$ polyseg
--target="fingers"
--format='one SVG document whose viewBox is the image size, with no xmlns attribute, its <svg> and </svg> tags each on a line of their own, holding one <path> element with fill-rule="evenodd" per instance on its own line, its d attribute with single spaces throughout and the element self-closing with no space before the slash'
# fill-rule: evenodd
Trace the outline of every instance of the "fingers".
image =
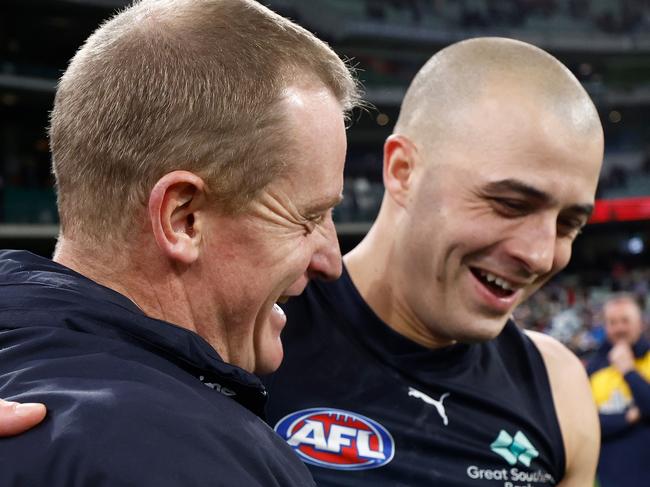
<svg viewBox="0 0 650 487">
<path fill-rule="evenodd" d="M 608 355 L 608 359 L 612 365 L 622 373 L 624 374 L 634 369 L 634 356 L 631 347 L 626 343 L 617 343 L 611 350 Z"/>
<path fill-rule="evenodd" d="M 635 406 L 631 406 L 633 407 L 629 408 L 625 415 L 625 418 L 628 423 L 632 424 L 637 422 L 640 420 L 641 416 L 639 408 Z"/>
<path fill-rule="evenodd" d="M 46 409 L 43 404 L 31 403 L 20 404 L 20 403 L 5 401 L 0 399 L 0 437 L 10 436 L 19 434 L 31 428 L 41 422 L 44 418 L 46 414 Z"/>
</svg>

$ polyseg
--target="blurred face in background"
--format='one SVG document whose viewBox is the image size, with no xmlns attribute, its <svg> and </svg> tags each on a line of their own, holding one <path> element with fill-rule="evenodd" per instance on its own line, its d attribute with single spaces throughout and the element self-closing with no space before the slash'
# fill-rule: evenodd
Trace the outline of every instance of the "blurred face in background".
<svg viewBox="0 0 650 487">
<path fill-rule="evenodd" d="M 630 299 L 625 298 L 608 302 L 604 308 L 605 329 L 608 341 L 612 344 L 616 344 L 620 342 L 624 342 L 632 345 L 638 341 L 642 332 L 642 322 L 640 309 L 638 305 Z"/>
</svg>

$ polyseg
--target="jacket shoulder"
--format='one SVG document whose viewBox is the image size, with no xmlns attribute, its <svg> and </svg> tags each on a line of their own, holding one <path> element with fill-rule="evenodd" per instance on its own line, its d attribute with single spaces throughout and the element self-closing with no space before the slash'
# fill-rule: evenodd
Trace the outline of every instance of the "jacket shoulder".
<svg viewBox="0 0 650 487">
<path fill-rule="evenodd" d="M 0 485 L 47 485 L 53 487 L 150 485 L 158 487 L 203 485 L 216 479 L 224 485 L 310 485 L 310 477 L 304 466 L 263 421 L 231 398 L 205 386 L 199 380 L 180 368 L 172 366 L 166 368 L 156 362 L 142 363 L 133 360 L 133 356 L 121 357 L 119 352 L 103 354 L 94 350 L 86 356 L 62 354 L 45 359 L 31 358 L 30 366 L 19 370 L 6 362 L 0 368 L 12 367 L 12 380 L 0 387 L 1 397 L 28 402 L 44 402 L 49 412 L 43 423 L 27 433 L 0 441 Z"/>
</svg>

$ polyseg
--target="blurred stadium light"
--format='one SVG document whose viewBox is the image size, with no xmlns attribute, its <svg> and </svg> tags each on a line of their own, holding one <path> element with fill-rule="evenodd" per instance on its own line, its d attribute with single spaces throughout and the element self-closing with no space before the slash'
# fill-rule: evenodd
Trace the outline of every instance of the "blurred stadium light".
<svg viewBox="0 0 650 487">
<path fill-rule="evenodd" d="M 561 0 L 528 2 L 475 0 L 468 2 L 445 0 L 270 0 L 262 2 L 317 33 L 357 67 L 368 99 L 377 108 L 355 114 L 349 133 L 349 150 L 346 172 L 345 200 L 335 213 L 343 250 L 351 247 L 368 229 L 382 199 L 381 170 L 381 147 L 384 139 L 392 130 L 405 89 L 419 67 L 437 50 L 456 40 L 483 35 L 497 35 L 523 39 L 549 50 L 569 66 L 591 94 L 598 106 L 606 133 L 605 163 L 598 194 L 600 200 L 650 197 L 650 3 L 641 1 Z M 126 4 L 127 0 L 3 0 L 0 4 L 0 221 L 0 243 L 18 245 L 38 245 L 51 249 L 57 228 L 46 135 L 47 119 L 58 77 L 79 45 L 101 21 Z M 626 241 L 636 232 L 650 242 L 650 218 L 612 223 L 610 217 L 626 214 L 620 204 L 598 202 L 592 223 L 576 244 L 575 266 L 587 266 L 599 260 L 595 254 L 617 248 L 611 241 Z M 647 246 L 638 258 L 650 260 Z"/>
</svg>

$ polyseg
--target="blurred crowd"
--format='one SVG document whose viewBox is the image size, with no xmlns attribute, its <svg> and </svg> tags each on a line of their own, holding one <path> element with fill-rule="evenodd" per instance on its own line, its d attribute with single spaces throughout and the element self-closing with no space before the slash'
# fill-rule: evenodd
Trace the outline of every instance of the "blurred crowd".
<svg viewBox="0 0 650 487">
<path fill-rule="evenodd" d="M 520 326 L 549 334 L 566 345 L 585 361 L 589 359 L 590 355 L 605 339 L 602 307 L 605 300 L 614 293 L 625 292 L 634 295 L 642 307 L 646 326 L 650 323 L 650 267 L 639 269 L 629 269 L 618 263 L 607 273 L 594 271 L 590 273 L 572 274 L 560 274 L 515 310 L 514 318 Z"/>
<path fill-rule="evenodd" d="M 427 17 L 434 17 L 452 23 L 458 27 L 469 29 L 501 26 L 505 27 L 520 28 L 532 27 L 540 19 L 544 21 L 557 20 L 561 23 L 573 22 L 577 28 L 593 28 L 602 32 L 614 34 L 640 31 L 650 24 L 650 3 L 646 0 L 626 0 L 622 1 L 596 0 L 406 0 L 365 0 L 365 10 L 367 18 L 379 21 L 385 20 L 393 22 L 397 14 L 417 25 L 426 21 Z"/>
<path fill-rule="evenodd" d="M 630 170 L 630 168 L 620 164 L 613 163 L 607 172 L 602 174 L 599 183 L 597 197 L 609 198 L 627 196 L 638 196 L 650 194 L 650 144 L 647 144 L 644 152 L 640 154 L 641 156 L 634 170 Z"/>
<path fill-rule="evenodd" d="M 344 191 L 345 197 L 343 202 L 335 211 L 335 219 L 339 222 L 368 222 L 373 220 L 377 213 L 383 197 L 382 168 L 381 154 L 377 151 L 363 148 L 350 147 L 346 169 L 346 177 Z M 635 151 L 632 160 L 625 164 L 617 162 L 621 158 L 616 156 L 615 151 L 605 151 L 606 166 L 611 156 L 611 163 L 608 171 L 603 171 L 599 182 L 597 198 L 615 198 L 641 196 L 650 195 L 650 144 L 643 151 Z"/>
</svg>

